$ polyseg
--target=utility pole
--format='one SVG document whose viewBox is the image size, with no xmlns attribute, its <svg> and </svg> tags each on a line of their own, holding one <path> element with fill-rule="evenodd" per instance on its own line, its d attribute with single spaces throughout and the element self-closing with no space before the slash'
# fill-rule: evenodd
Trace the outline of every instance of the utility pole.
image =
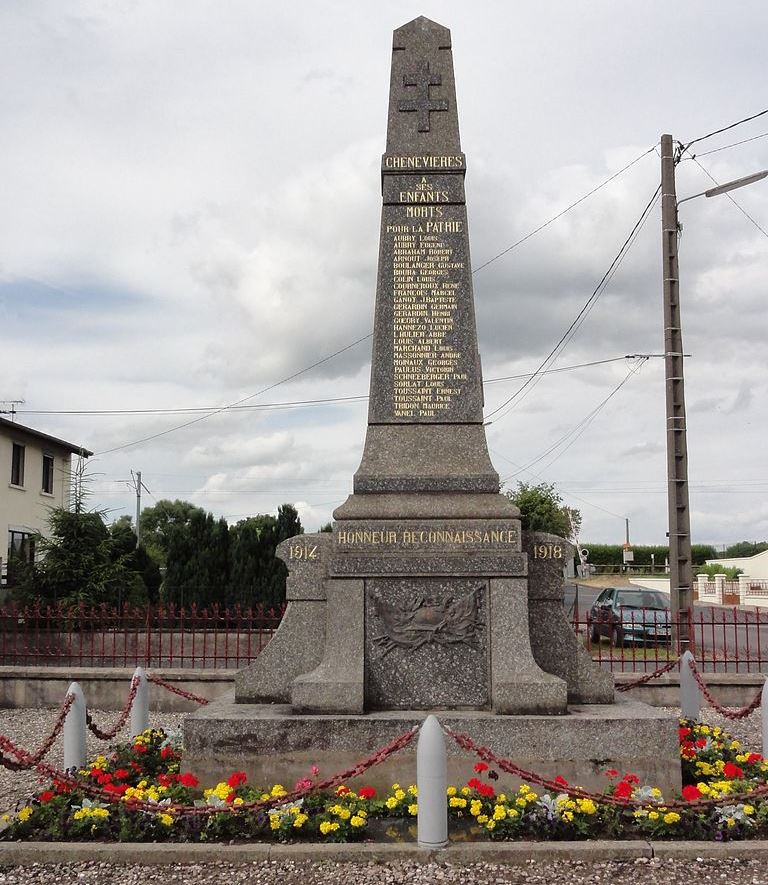
<svg viewBox="0 0 768 885">
<path fill-rule="evenodd" d="M 136 532 L 137 540 L 136 544 L 137 550 L 140 545 L 140 526 L 141 504 L 141 495 L 142 487 L 149 492 L 149 489 L 143 484 L 141 471 L 137 471 L 135 475 L 132 469 L 131 474 L 132 479 L 131 484 L 135 490 L 136 498 Z"/>
<path fill-rule="evenodd" d="M 666 405 L 666 437 L 667 459 L 670 591 L 672 622 L 672 642 L 682 655 L 690 646 L 689 617 L 692 601 L 692 575 L 687 454 L 687 437 L 684 386 L 683 348 L 679 296 L 678 240 L 678 218 L 675 179 L 675 159 L 672 135 L 664 134 L 661 138 L 662 246 L 663 270 L 664 337 Z"/>
</svg>

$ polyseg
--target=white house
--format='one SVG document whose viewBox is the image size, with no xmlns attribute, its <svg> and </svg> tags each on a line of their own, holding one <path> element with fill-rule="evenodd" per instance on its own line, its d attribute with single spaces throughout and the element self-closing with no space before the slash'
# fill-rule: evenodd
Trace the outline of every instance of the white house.
<svg viewBox="0 0 768 885">
<path fill-rule="evenodd" d="M 0 417 L 0 566 L 0 574 L 5 578 L 9 554 L 15 553 L 29 560 L 35 556 L 34 535 L 46 533 L 48 513 L 51 507 L 69 507 L 70 494 L 71 460 L 73 454 L 89 458 L 93 453 L 79 446 Z"/>
<path fill-rule="evenodd" d="M 749 557 L 738 557 L 732 558 L 707 560 L 707 565 L 715 565 L 725 567 L 735 567 L 741 570 L 743 574 L 755 580 L 764 581 L 768 580 L 768 550 L 767 550 Z"/>
</svg>

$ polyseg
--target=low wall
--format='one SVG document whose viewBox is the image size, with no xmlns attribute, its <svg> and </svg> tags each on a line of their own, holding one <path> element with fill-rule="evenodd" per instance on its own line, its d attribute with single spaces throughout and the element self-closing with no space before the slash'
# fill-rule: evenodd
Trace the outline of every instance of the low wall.
<svg viewBox="0 0 768 885">
<path fill-rule="evenodd" d="M 0 666 L 0 708 L 59 708 L 70 683 L 76 680 L 82 687 L 89 707 L 94 709 L 121 710 L 129 690 L 133 669 L 113 668 L 42 668 Z M 234 670 L 158 669 L 151 672 L 180 688 L 211 700 L 234 688 Z M 706 673 L 703 677 L 719 704 L 730 707 L 745 707 L 763 686 L 766 677 L 761 674 L 726 674 Z M 654 706 L 679 706 L 679 674 L 669 673 L 626 692 L 627 696 Z M 199 706 L 159 686 L 152 685 L 150 689 L 150 709 L 154 711 L 192 712 Z M 642 673 L 616 673 L 615 678 L 617 686 L 635 681 Z"/>
<path fill-rule="evenodd" d="M 134 668 L 41 668 L 0 666 L 0 708 L 59 708 L 72 681 L 77 681 L 83 690 L 87 704 L 91 709 L 110 710 L 121 710 L 127 698 Z M 174 669 L 159 669 L 150 671 L 155 675 L 187 691 L 211 700 L 234 688 L 234 671 Z M 150 707 L 151 711 L 176 712 L 192 712 L 198 708 L 198 704 L 183 698 L 160 686 L 150 685 Z"/>
</svg>

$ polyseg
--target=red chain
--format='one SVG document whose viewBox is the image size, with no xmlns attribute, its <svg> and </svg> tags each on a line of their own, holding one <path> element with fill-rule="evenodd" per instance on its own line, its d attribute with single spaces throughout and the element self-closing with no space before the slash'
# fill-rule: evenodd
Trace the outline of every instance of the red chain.
<svg viewBox="0 0 768 885">
<path fill-rule="evenodd" d="M 768 784 L 764 784 L 747 793 L 730 795 L 724 798 L 692 801 L 676 800 L 657 802 L 626 799 L 602 793 L 594 793 L 563 782 L 553 781 L 518 766 L 510 760 L 497 757 L 489 748 L 476 746 L 468 735 L 453 732 L 449 727 L 442 726 L 445 732 L 462 748 L 475 753 L 479 758 L 528 783 L 533 783 L 555 793 L 563 793 L 579 799 L 590 799 L 597 803 L 627 808 L 647 808 L 653 805 L 662 805 L 668 809 L 683 809 L 704 810 L 724 803 L 733 804 L 740 802 L 748 802 L 756 797 L 761 797 L 768 793 Z"/>
<path fill-rule="evenodd" d="M 95 736 L 101 740 L 110 740 L 116 736 L 123 727 L 128 719 L 139 688 L 140 678 L 135 675 L 132 680 L 130 689 L 125 706 L 112 729 L 107 730 L 103 730 L 96 725 L 91 716 L 90 711 L 86 710 L 86 722 L 87 726 Z"/>
<path fill-rule="evenodd" d="M 159 677 L 152 674 L 147 674 L 147 680 L 152 683 L 164 688 L 169 691 L 179 696 L 202 705 L 206 705 L 210 702 L 207 698 L 194 694 L 165 681 Z"/>
<path fill-rule="evenodd" d="M 147 800 L 124 800 L 94 784 L 83 781 L 67 773 L 44 763 L 36 762 L 29 752 L 17 747 L 6 737 L 0 735 L 0 750 L 15 756 L 15 761 L 0 754 L 0 765 L 13 770 L 34 768 L 40 773 L 111 805 L 119 804 L 128 809 L 156 813 L 162 812 L 187 817 L 225 813 L 232 814 L 246 812 L 267 811 L 274 806 L 296 801 L 311 793 L 336 786 L 353 777 L 358 776 L 406 747 L 413 739 L 419 729 L 415 728 L 396 738 L 389 744 L 375 751 L 371 756 L 348 769 L 316 784 L 281 795 L 258 800 L 237 806 L 217 806 L 163 805 Z"/>
<path fill-rule="evenodd" d="M 673 669 L 679 663 L 680 657 L 669 662 L 651 673 L 646 674 L 639 678 L 630 682 L 622 684 L 616 687 L 616 691 L 620 693 L 628 691 L 633 688 L 637 687 L 663 675 Z"/>
<path fill-rule="evenodd" d="M 708 687 L 703 680 L 698 670 L 694 659 L 689 658 L 688 663 L 690 669 L 702 693 L 711 706 L 718 712 L 729 720 L 739 720 L 748 716 L 762 705 L 762 687 L 758 692 L 751 702 L 747 706 L 735 710 L 731 710 L 722 706 L 716 701 Z"/>
<path fill-rule="evenodd" d="M 57 738 L 63 728 L 66 717 L 75 699 L 74 695 L 67 694 L 57 716 L 52 729 L 48 736 L 34 753 L 29 751 L 24 751 L 25 757 L 33 764 L 39 763 L 49 752 Z M 9 739 L 4 736 L 0 735 L 0 741 L 4 740 L 10 743 Z"/>
</svg>

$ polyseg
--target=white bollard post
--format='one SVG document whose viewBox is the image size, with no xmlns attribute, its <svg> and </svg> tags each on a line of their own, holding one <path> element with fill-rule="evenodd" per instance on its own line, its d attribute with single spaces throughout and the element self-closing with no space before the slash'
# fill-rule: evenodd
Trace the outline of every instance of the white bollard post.
<svg viewBox="0 0 768 885">
<path fill-rule="evenodd" d="M 417 780 L 418 796 L 417 843 L 420 848 L 444 848 L 448 843 L 447 772 L 447 759 L 444 734 L 435 716 L 430 714 L 421 726 L 417 748 Z"/>
<path fill-rule="evenodd" d="M 63 729 L 64 759 L 64 769 L 75 768 L 83 768 L 86 763 L 86 702 L 81 688 L 78 683 L 74 682 L 69 686 L 67 694 L 74 696 L 74 700 L 66 715 Z"/>
<path fill-rule="evenodd" d="M 695 661 L 694 656 L 690 651 L 686 651 L 682 656 L 679 663 L 680 677 L 681 718 L 695 721 L 699 721 L 701 705 L 701 693 L 698 685 L 690 668 L 689 661 Z"/>
<path fill-rule="evenodd" d="M 138 680 L 137 690 L 133 705 L 130 714 L 130 735 L 132 738 L 140 734 L 149 727 L 149 683 L 147 679 L 145 671 L 141 667 L 137 667 L 132 678 Z"/>
<path fill-rule="evenodd" d="M 767 678 L 762 690 L 761 701 L 761 714 L 762 736 L 762 754 L 765 759 L 768 759 L 768 680 Z"/>
</svg>

